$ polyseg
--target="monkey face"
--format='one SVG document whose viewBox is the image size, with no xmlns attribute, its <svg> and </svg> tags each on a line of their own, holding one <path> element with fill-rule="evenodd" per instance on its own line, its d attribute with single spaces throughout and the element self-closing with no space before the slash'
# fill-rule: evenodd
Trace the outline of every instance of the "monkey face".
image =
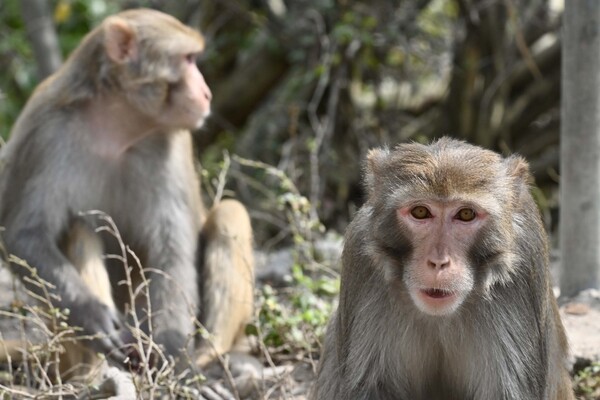
<svg viewBox="0 0 600 400">
<path fill-rule="evenodd" d="M 468 251 L 477 236 L 477 234 L 488 218 L 488 214 L 481 207 L 465 201 L 451 201 L 423 200 L 397 208 L 396 217 L 412 239 L 413 245 L 412 255 L 404 269 L 402 279 L 407 288 L 411 298 L 419 310 L 430 315 L 449 315 L 456 311 L 474 287 L 474 273 L 469 261 Z"/>
<path fill-rule="evenodd" d="M 164 110 L 160 115 L 159 119 L 164 125 L 179 129 L 199 129 L 204 123 L 205 119 L 209 116 L 212 94 L 196 64 L 196 54 L 188 54 L 181 57 L 181 78 L 174 84 L 170 85 L 167 100 L 164 105 Z"/>
<path fill-rule="evenodd" d="M 519 158 L 503 159 L 495 153 L 462 143 L 442 139 L 429 147 L 416 144 L 399 145 L 392 153 L 388 150 L 371 150 L 368 159 L 365 179 L 369 195 L 368 206 L 372 208 L 372 217 L 375 223 L 373 240 L 379 250 L 371 253 L 374 264 L 382 265 L 387 282 L 399 285 L 420 311 L 433 316 L 452 315 L 474 291 L 484 295 L 495 283 L 508 281 L 513 267 L 511 246 L 514 240 L 515 204 L 521 193 L 526 193 L 527 165 Z"/>
<path fill-rule="evenodd" d="M 107 70 L 112 72 L 109 80 L 117 82 L 133 106 L 139 111 L 151 119 L 159 128 L 174 129 L 195 129 L 200 127 L 210 112 L 211 92 L 196 64 L 196 58 L 204 49 L 204 40 L 202 35 L 185 26 L 172 17 L 161 13 L 149 11 L 145 15 L 132 11 L 108 18 L 101 27 L 106 55 L 111 65 Z"/>
</svg>

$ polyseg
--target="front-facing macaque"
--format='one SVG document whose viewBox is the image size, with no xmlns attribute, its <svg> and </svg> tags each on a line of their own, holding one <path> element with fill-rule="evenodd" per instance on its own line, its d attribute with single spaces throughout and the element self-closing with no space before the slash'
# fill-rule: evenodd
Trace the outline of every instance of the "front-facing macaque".
<svg viewBox="0 0 600 400">
<path fill-rule="evenodd" d="M 211 93 L 195 61 L 204 48 L 203 36 L 170 16 L 157 11 L 143 9 L 126 11 L 110 17 L 88 34 L 60 70 L 42 83 L 35 91 L 14 126 L 10 139 L 2 150 L 0 185 L 0 222 L 7 251 L 28 262 L 61 299 L 54 305 L 69 310 L 69 324 L 83 329 L 78 334 L 95 338 L 83 343 L 119 364 L 128 356 L 124 314 L 135 309 L 142 328 L 161 347 L 160 354 L 183 363 L 188 360 L 186 351 L 193 350 L 196 316 L 214 336 L 213 346 L 202 345 L 216 354 L 229 350 L 252 314 L 253 285 L 252 234 L 248 214 L 243 206 L 234 200 L 224 200 L 207 213 L 203 208 L 193 155 L 190 130 L 199 128 L 210 112 Z M 100 210 L 112 218 L 120 235 L 96 232 L 103 223 L 88 210 Z M 127 257 L 133 288 L 128 287 L 123 255 Z M 29 273 L 23 268 L 12 264 L 13 271 L 25 278 Z M 124 255 L 121 243 L 127 245 L 136 257 Z M 135 258 L 139 259 L 145 276 L 143 280 Z M 130 288 L 136 295 L 133 303 Z"/>
<path fill-rule="evenodd" d="M 459 141 L 444 138 L 430 145 L 401 144 L 392 151 L 384 149 L 372 150 L 368 156 L 365 181 L 368 198 L 347 230 L 342 260 L 341 292 L 338 309 L 329 326 L 317 381 L 312 393 L 312 399 L 395 400 L 574 400 L 567 368 L 567 343 L 550 282 L 547 239 L 538 210 L 529 192 L 530 174 L 526 162 L 518 156 L 503 158 L 497 154 Z"/>
</svg>

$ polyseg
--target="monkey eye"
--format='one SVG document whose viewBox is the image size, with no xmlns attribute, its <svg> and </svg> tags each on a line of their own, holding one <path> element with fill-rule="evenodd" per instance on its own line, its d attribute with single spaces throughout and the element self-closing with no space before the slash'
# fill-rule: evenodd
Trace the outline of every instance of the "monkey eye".
<svg viewBox="0 0 600 400">
<path fill-rule="evenodd" d="M 186 54 L 184 58 L 185 58 L 186 62 L 191 63 L 196 63 L 197 54 L 193 53 L 188 53 L 190 54 Z"/>
<path fill-rule="evenodd" d="M 410 212 L 413 217 L 417 219 L 424 219 L 428 218 L 432 216 L 429 210 L 424 206 L 417 206 L 412 209 L 411 210 Z"/>
<path fill-rule="evenodd" d="M 456 215 L 456 218 L 461 221 L 465 222 L 469 222 L 473 220 L 476 216 L 476 214 L 474 210 L 469 208 L 462 208 L 464 209 L 460 209 Z"/>
</svg>

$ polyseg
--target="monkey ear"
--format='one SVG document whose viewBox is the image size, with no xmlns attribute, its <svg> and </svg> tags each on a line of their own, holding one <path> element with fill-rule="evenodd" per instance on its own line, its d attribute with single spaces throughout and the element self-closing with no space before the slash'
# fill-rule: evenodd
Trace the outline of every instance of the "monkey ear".
<svg viewBox="0 0 600 400">
<path fill-rule="evenodd" d="M 517 155 L 513 155 L 505 159 L 504 163 L 506 167 L 506 172 L 513 180 L 517 185 L 523 185 L 527 186 L 532 183 L 532 176 L 531 176 L 528 164 L 524 158 Z"/>
<path fill-rule="evenodd" d="M 368 193 L 371 193 L 377 184 L 379 177 L 384 176 L 383 172 L 388 159 L 389 159 L 389 150 L 386 148 L 375 148 L 377 149 L 372 149 L 367 153 L 366 166 L 364 173 L 364 181 L 365 187 Z"/>
<path fill-rule="evenodd" d="M 113 61 L 120 64 L 136 59 L 138 50 L 136 36 L 135 32 L 128 22 L 122 18 L 113 16 L 108 18 L 105 22 L 104 33 L 104 44 L 107 55 Z"/>
</svg>

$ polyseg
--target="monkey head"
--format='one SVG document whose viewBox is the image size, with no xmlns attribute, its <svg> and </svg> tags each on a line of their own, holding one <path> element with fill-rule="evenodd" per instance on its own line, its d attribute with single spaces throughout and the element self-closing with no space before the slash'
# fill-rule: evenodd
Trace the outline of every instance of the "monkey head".
<svg viewBox="0 0 600 400">
<path fill-rule="evenodd" d="M 195 129 L 200 127 L 210 112 L 211 92 L 196 64 L 197 56 L 204 50 L 204 39 L 200 33 L 184 25 L 174 18 L 166 14 L 150 10 L 140 13 L 135 10 L 107 18 L 98 29 L 102 31 L 105 62 L 100 65 L 105 65 L 104 80 L 111 83 L 105 86 L 116 85 L 116 90 L 124 92 L 132 105 L 160 126 L 171 129 Z"/>
<path fill-rule="evenodd" d="M 413 143 L 399 145 L 394 150 L 376 149 L 369 152 L 366 170 L 366 183 L 368 194 L 367 206 L 374 222 L 369 253 L 377 268 L 381 268 L 386 281 L 400 294 L 407 294 L 419 311 L 432 316 L 448 316 L 454 314 L 470 296 L 487 295 L 491 286 L 509 280 L 513 269 L 512 243 L 515 239 L 514 209 L 522 203 L 520 196 L 528 191 L 529 172 L 526 162 L 518 156 L 503 158 L 497 154 L 462 142 L 442 139 L 430 146 Z"/>
</svg>

